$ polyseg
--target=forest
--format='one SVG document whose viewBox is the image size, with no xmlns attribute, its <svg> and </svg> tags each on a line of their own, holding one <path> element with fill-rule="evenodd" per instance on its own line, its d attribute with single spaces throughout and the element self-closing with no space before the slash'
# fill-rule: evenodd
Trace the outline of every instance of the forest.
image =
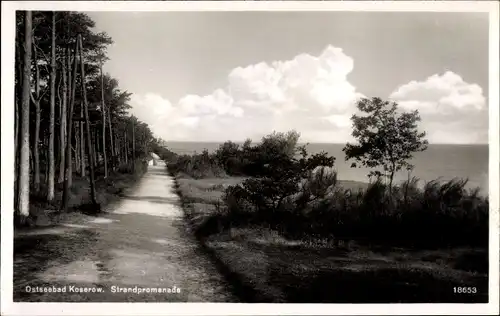
<svg viewBox="0 0 500 316">
<path fill-rule="evenodd" d="M 99 190 L 108 191 L 114 189 L 114 181 L 124 175 L 140 175 L 145 169 L 148 153 L 152 150 L 158 150 L 162 141 L 154 136 L 148 125 L 129 113 L 131 93 L 120 88 L 118 80 L 102 70 L 107 58 L 107 48 L 114 42 L 106 33 L 94 31 L 95 23 L 88 15 L 80 12 L 54 11 L 50 12 L 32 11 L 17 11 L 16 16 L 15 67 L 15 166 L 14 201 L 16 226 L 33 225 L 39 210 L 51 210 L 54 214 L 85 206 L 95 212 L 100 210 Z"/>
</svg>

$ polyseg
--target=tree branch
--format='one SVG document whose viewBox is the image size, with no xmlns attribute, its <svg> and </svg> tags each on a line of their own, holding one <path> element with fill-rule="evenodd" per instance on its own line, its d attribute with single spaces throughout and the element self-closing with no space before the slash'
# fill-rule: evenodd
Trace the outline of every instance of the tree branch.
<svg viewBox="0 0 500 316">
<path fill-rule="evenodd" d="M 50 87 L 47 86 L 43 91 L 39 99 L 39 101 L 46 95 L 49 90 L 50 92 Z"/>
<path fill-rule="evenodd" d="M 61 86 L 62 76 L 59 76 L 59 81 L 57 85 L 57 93 L 59 104 L 60 108 L 61 106 L 62 99 L 61 96 Z"/>
<path fill-rule="evenodd" d="M 37 50 L 42 54 L 44 58 L 48 65 L 49 63 L 50 65 L 50 59 L 40 47 L 36 44 L 34 36 L 33 35 L 32 43 L 35 48 L 35 49 L 39 49 Z"/>
<path fill-rule="evenodd" d="M 36 104 L 37 102 L 34 97 L 32 91 L 30 91 L 30 98 L 33 103 Z"/>
</svg>

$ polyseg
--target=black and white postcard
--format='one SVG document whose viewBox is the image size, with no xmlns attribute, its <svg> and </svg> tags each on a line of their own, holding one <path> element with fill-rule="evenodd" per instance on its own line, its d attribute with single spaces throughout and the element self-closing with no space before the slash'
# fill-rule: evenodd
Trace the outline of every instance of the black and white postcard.
<svg viewBox="0 0 500 316">
<path fill-rule="evenodd" d="M 2 315 L 142 315 L 173 314 L 177 315 L 480 314 L 499 314 L 499 4 L 495 1 L 215 1 L 211 2 L 155 1 L 2 1 Z"/>
</svg>

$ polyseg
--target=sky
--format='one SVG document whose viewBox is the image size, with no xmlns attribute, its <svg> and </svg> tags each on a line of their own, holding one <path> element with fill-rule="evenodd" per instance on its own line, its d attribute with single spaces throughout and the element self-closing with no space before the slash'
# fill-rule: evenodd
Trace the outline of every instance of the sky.
<svg viewBox="0 0 500 316">
<path fill-rule="evenodd" d="M 419 110 L 422 119 L 419 128 L 427 133 L 427 139 L 432 143 L 488 143 L 488 17 L 486 13 L 370 12 L 248 12 L 87 12 L 95 22 L 97 31 L 104 31 L 113 38 L 114 44 L 109 47 L 105 70 L 119 80 L 121 88 L 132 93 L 131 113 L 150 125 L 154 134 L 168 141 L 241 141 L 250 138 L 256 141 L 274 130 L 279 131 L 298 130 L 302 141 L 313 142 L 344 143 L 353 140 L 350 117 L 356 112 L 356 101 L 363 97 L 375 97 L 398 102 L 402 110 Z"/>
</svg>

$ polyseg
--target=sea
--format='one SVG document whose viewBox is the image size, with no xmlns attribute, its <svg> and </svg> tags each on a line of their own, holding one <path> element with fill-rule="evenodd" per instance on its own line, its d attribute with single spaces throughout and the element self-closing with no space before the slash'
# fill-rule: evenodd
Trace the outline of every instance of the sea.
<svg viewBox="0 0 500 316">
<path fill-rule="evenodd" d="M 423 186 L 426 182 L 434 180 L 445 181 L 455 178 L 468 179 L 467 188 L 474 188 L 479 187 L 482 195 L 488 195 L 488 169 L 489 153 L 487 144 L 467 145 L 430 144 L 427 150 L 423 152 L 415 153 L 411 162 L 415 167 L 411 175 L 420 179 L 419 185 Z M 370 181 L 367 176 L 370 169 L 364 168 L 351 168 L 352 161 L 345 161 L 345 155 L 342 150 L 345 144 L 329 144 L 311 143 L 306 145 L 307 149 L 310 154 L 318 153 L 324 151 L 330 155 L 336 157 L 335 166 L 339 179 L 366 182 Z M 223 143 L 211 142 L 167 142 L 167 148 L 178 154 L 187 154 L 200 153 L 205 149 L 212 153 Z M 400 182 L 408 179 L 408 173 L 405 171 L 395 175 L 395 182 Z"/>
</svg>

